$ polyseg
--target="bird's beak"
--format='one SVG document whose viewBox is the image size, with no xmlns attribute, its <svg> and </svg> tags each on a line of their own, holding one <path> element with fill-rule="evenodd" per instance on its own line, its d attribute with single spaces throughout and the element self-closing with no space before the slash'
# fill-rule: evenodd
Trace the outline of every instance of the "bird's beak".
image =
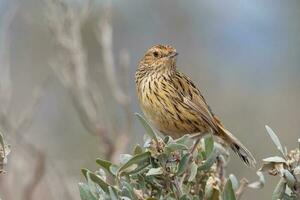
<svg viewBox="0 0 300 200">
<path fill-rule="evenodd" d="M 173 58 L 177 56 L 179 54 L 177 52 L 173 52 L 167 57 L 172 58 Z"/>
</svg>

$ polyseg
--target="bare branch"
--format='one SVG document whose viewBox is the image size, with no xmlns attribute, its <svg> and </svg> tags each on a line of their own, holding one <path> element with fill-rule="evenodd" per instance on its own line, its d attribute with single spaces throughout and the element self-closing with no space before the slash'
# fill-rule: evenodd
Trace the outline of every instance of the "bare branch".
<svg viewBox="0 0 300 200">
<path fill-rule="evenodd" d="M 239 199 L 240 199 L 242 195 L 247 187 L 247 186 L 249 183 L 249 181 L 247 179 L 243 178 L 242 180 L 241 178 L 240 185 L 236 191 L 236 198 Z"/>
<path fill-rule="evenodd" d="M 26 186 L 25 188 L 22 196 L 24 200 L 32 200 L 33 198 L 34 191 L 35 191 L 45 173 L 45 156 L 42 152 L 38 151 L 37 152 L 37 156 L 35 169 L 31 171 L 33 171 L 33 176 L 32 178 Z"/>
<path fill-rule="evenodd" d="M 108 82 L 115 98 L 118 103 L 122 105 L 126 105 L 129 104 L 129 99 L 128 95 L 126 95 L 120 87 L 117 81 L 118 79 L 116 76 L 116 70 L 113 53 L 113 31 L 112 27 L 110 23 L 111 17 L 111 5 L 109 4 L 104 10 L 104 15 L 100 21 L 99 22 L 97 27 L 96 34 L 98 40 L 100 45 L 101 45 L 102 49 L 103 66 L 105 70 Z"/>
<path fill-rule="evenodd" d="M 44 161 L 45 159 L 43 153 L 35 148 L 32 144 L 26 142 L 22 134 L 30 127 L 33 117 L 33 115 L 39 102 L 40 97 L 39 92 L 34 96 L 32 102 L 28 108 L 28 109 L 21 113 L 21 117 L 17 120 L 11 119 L 8 112 L 11 107 L 11 95 L 13 91 L 11 82 L 11 78 L 10 47 L 10 30 L 12 22 L 14 19 L 19 7 L 19 4 L 12 4 L 6 12 L 3 22 L 1 38 L 0 57 L 0 66 L 1 70 L 0 85 L 0 123 L 1 129 L 6 130 L 6 135 L 11 137 L 10 142 L 16 147 L 20 148 L 25 152 L 31 154 L 35 158 L 37 154 L 37 160 L 36 171 L 34 171 L 34 176 L 24 190 L 24 195 L 25 199 L 32 199 L 33 193 L 41 179 L 44 173 Z M 15 196 L 13 194 L 13 185 L 8 184 L 12 182 L 5 183 L 6 188 L 6 196 L 9 197 Z M 9 176 L 10 180 L 14 180 L 14 173 L 10 171 Z M 20 135 L 15 134 L 20 132 Z"/>
<path fill-rule="evenodd" d="M 97 37 L 102 48 L 103 66 L 107 77 L 108 83 L 115 99 L 122 107 L 126 116 L 126 128 L 121 128 L 121 134 L 117 135 L 116 144 L 106 128 L 103 128 L 104 121 L 103 116 L 104 111 L 101 91 L 95 90 L 91 86 L 93 83 L 88 76 L 88 67 L 87 54 L 83 46 L 81 28 L 90 13 L 90 1 L 83 5 L 80 10 L 76 9 L 62 0 L 48 0 L 47 2 L 49 7 L 47 15 L 49 25 L 55 40 L 61 51 L 60 56 L 52 66 L 55 72 L 61 81 L 68 89 L 71 95 L 72 99 L 81 121 L 85 128 L 92 134 L 100 136 L 101 143 L 105 145 L 105 155 L 107 159 L 115 159 L 116 153 L 123 152 L 129 142 L 128 135 L 131 131 L 132 117 L 129 96 L 122 90 L 117 80 L 115 65 L 112 46 L 112 27 L 110 24 L 110 8 L 106 10 L 105 15 L 99 23 L 98 28 L 101 34 Z M 129 57 L 128 52 L 123 51 L 120 56 L 120 65 L 125 74 L 129 74 Z M 124 87 L 128 94 L 129 86 L 128 81 L 123 80 Z M 82 14 L 77 15 L 78 12 Z"/>
<path fill-rule="evenodd" d="M 41 94 L 42 92 L 40 88 L 38 88 L 33 92 L 33 96 L 31 102 L 25 111 L 22 112 L 18 120 L 16 120 L 17 122 L 15 125 L 15 133 L 18 135 L 24 133 L 25 130 L 28 130 L 32 123 L 34 115 L 40 102 L 42 94 Z"/>
<path fill-rule="evenodd" d="M 96 128 L 95 124 L 99 124 L 98 115 L 89 94 L 90 93 L 87 78 L 87 57 L 82 44 L 81 32 L 81 28 L 83 21 L 80 17 L 81 15 L 77 15 L 75 8 L 71 8 L 70 6 L 59 0 L 49 0 L 48 3 L 49 10 L 48 11 L 47 18 L 49 22 L 49 26 L 53 33 L 55 40 L 66 55 L 59 60 L 63 60 L 63 62 L 58 63 L 53 67 L 56 73 L 65 86 L 67 86 L 72 96 L 73 101 L 79 113 L 84 125 L 88 128 L 89 131 L 93 133 Z"/>
<path fill-rule="evenodd" d="M 0 51 L 0 67 L 1 71 L 0 80 L 0 109 L 1 115 L 5 115 L 7 111 L 11 101 L 10 102 L 12 91 L 11 83 L 10 66 L 10 30 L 12 22 L 14 19 L 18 9 L 18 4 L 13 4 L 7 12 L 6 12 L 2 21 L 2 26 L 0 34 L 2 37 L 1 36 L 0 46 L 1 44 Z"/>
<path fill-rule="evenodd" d="M 106 129 L 101 128 L 101 123 L 99 115 L 99 104 L 95 103 L 96 95 L 93 95 L 88 82 L 87 71 L 88 64 L 87 60 L 87 56 L 82 44 L 81 31 L 83 20 L 79 19 L 75 9 L 59 0 L 52 0 L 47 2 L 49 7 L 47 18 L 48 16 L 49 26 L 53 33 L 55 40 L 65 54 L 63 57 L 64 63 L 55 65 L 54 70 L 64 84 L 69 90 L 75 107 L 84 126 L 90 133 L 101 136 L 101 139 L 106 146 L 106 154 L 110 156 L 115 149 Z M 85 13 L 88 11 L 77 11 L 81 13 Z M 80 16 L 84 16 L 87 14 L 82 14 Z M 86 9 L 87 5 L 83 8 Z"/>
</svg>

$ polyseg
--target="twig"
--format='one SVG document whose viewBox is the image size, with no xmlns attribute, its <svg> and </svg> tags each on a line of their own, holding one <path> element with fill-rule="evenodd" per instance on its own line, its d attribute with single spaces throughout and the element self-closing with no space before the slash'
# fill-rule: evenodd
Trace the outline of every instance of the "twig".
<svg viewBox="0 0 300 200">
<path fill-rule="evenodd" d="M 101 143 L 105 145 L 105 157 L 108 159 L 115 159 L 116 153 L 120 153 L 125 149 L 128 142 L 128 135 L 131 130 L 132 118 L 130 110 L 130 101 L 129 96 L 124 93 L 117 81 L 115 65 L 112 47 L 112 27 L 110 24 L 110 18 L 111 12 L 110 8 L 106 10 L 103 18 L 100 22 L 98 26 L 100 33 L 98 40 L 102 48 L 103 66 L 105 70 L 107 78 L 110 88 L 117 103 L 121 105 L 126 115 L 127 123 L 126 131 L 122 130 L 122 133 L 117 136 L 115 145 L 113 140 L 107 129 L 103 127 L 103 121 L 101 117 L 103 110 L 100 105 L 98 96 L 101 96 L 101 91 L 91 91 L 91 80 L 88 76 L 88 65 L 87 56 L 82 43 L 81 28 L 89 13 L 89 6 L 84 6 L 84 11 L 77 10 L 61 0 L 48 0 L 47 2 L 49 7 L 47 15 L 49 26 L 56 42 L 62 51 L 63 55 L 61 59 L 56 61 L 57 62 L 53 68 L 63 84 L 68 88 L 75 106 L 79 115 L 81 122 L 90 133 L 100 136 Z M 129 57 L 126 52 L 123 53 L 121 62 L 124 70 L 129 70 Z M 85 13 L 78 16 L 77 13 Z"/>
<path fill-rule="evenodd" d="M 39 101 L 39 95 L 36 95 L 33 99 L 30 105 L 28 110 L 21 112 L 19 120 L 14 120 L 9 117 L 9 109 L 11 109 L 11 94 L 13 93 L 13 89 L 11 85 L 11 76 L 10 71 L 11 67 L 10 58 L 10 35 L 9 33 L 11 24 L 14 19 L 20 4 L 13 4 L 7 12 L 4 18 L 2 30 L 3 30 L 2 39 L 1 45 L 4 45 L 0 49 L 0 60 L 1 74 L 0 85 L 0 123 L 1 129 L 5 130 L 8 137 L 9 135 L 11 139 L 10 142 L 14 146 L 22 149 L 22 151 L 26 152 L 32 155 L 38 155 L 36 170 L 29 184 L 25 186 L 24 193 L 25 199 L 31 199 L 32 195 L 41 179 L 44 173 L 44 157 L 42 152 L 38 150 L 31 144 L 25 142 L 23 135 L 24 132 L 26 132 L 31 124 L 37 105 Z M 6 191 L 6 195 L 10 200 L 13 195 L 12 192 L 12 185 L 5 183 L 7 187 Z M 14 180 L 14 173 L 9 171 L 7 178 L 11 178 L 11 180 Z"/>
<path fill-rule="evenodd" d="M 111 4 L 107 4 L 107 5 L 104 10 L 104 14 L 103 19 L 99 21 L 96 32 L 97 37 L 98 41 L 102 48 L 103 67 L 104 67 L 108 81 L 109 84 L 112 90 L 114 96 L 117 101 L 122 105 L 126 105 L 130 103 L 129 97 L 123 91 L 120 87 L 117 81 L 118 79 L 116 76 L 116 70 L 113 53 L 113 38 L 112 40 L 113 35 L 113 31 L 112 27 L 110 23 L 111 19 Z"/>
<path fill-rule="evenodd" d="M 220 179 L 221 183 L 222 186 L 226 185 L 225 184 L 226 179 L 225 174 L 226 176 L 225 171 L 225 160 L 223 156 L 222 155 L 218 155 L 220 156 L 217 156 L 217 161 L 216 159 L 217 164 L 217 168 L 218 178 Z"/>
<path fill-rule="evenodd" d="M 12 91 L 10 69 L 10 30 L 12 22 L 14 19 L 16 14 L 19 7 L 19 4 L 13 4 L 8 10 L 5 14 L 2 21 L 2 34 L 1 32 L 2 37 L 0 43 L 1 46 L 0 51 L 0 67 L 1 71 L 0 86 L 0 100 L 1 116 L 6 115 L 11 102 L 10 100 L 11 98 Z"/>
<path fill-rule="evenodd" d="M 237 199 L 240 199 L 242 195 L 247 187 L 249 183 L 249 181 L 247 179 L 243 178 L 242 180 L 241 178 L 240 184 L 238 188 L 235 193 Z"/>
<path fill-rule="evenodd" d="M 32 170 L 34 175 L 33 176 L 31 180 L 30 180 L 28 184 L 26 184 L 23 194 L 23 196 L 22 194 L 24 200 L 31 200 L 33 197 L 34 192 L 39 184 L 45 172 L 45 156 L 42 152 L 38 151 L 37 152 L 36 166 L 34 170 Z"/>
</svg>

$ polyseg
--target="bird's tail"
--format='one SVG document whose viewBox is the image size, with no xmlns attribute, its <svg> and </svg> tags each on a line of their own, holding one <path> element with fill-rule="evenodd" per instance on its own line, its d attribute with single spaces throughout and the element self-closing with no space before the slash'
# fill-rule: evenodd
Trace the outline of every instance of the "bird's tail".
<svg viewBox="0 0 300 200">
<path fill-rule="evenodd" d="M 247 166 L 254 168 L 256 163 L 256 161 L 252 154 L 251 153 L 235 136 L 226 129 L 219 123 L 217 123 L 218 125 L 219 132 L 218 136 L 224 140 L 231 148 L 241 159 Z"/>
</svg>

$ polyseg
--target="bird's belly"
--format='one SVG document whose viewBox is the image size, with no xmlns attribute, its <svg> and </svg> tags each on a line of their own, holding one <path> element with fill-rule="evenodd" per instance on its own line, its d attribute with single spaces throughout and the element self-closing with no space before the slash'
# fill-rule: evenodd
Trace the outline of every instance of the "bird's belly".
<svg viewBox="0 0 300 200">
<path fill-rule="evenodd" d="M 172 136 L 173 138 L 177 138 L 182 136 L 186 134 L 201 133 L 207 133 L 210 129 L 205 125 L 197 118 L 192 116 L 187 113 L 183 113 L 179 114 L 174 111 L 176 110 L 168 109 L 166 105 L 157 104 L 145 101 L 141 105 L 142 110 L 146 117 L 154 127 L 164 134 Z"/>
</svg>

